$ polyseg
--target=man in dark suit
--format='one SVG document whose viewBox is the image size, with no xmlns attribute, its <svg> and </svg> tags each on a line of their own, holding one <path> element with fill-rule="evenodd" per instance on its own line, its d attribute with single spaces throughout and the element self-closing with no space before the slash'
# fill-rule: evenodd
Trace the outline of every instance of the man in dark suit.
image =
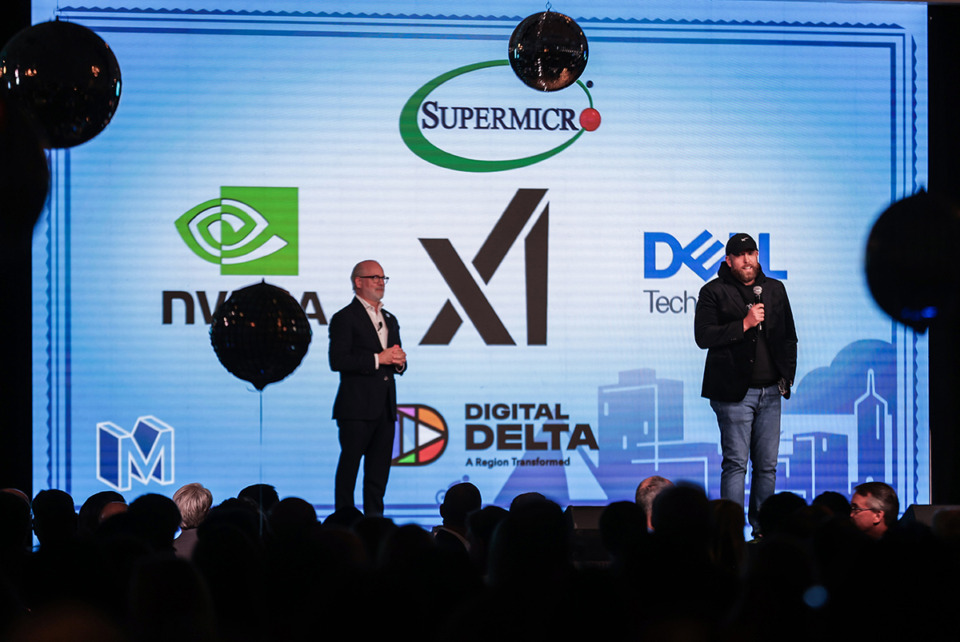
<svg viewBox="0 0 960 642">
<path fill-rule="evenodd" d="M 335 509 L 340 510 L 354 506 L 355 485 L 361 458 L 364 462 L 363 496 L 364 513 L 368 515 L 383 515 L 383 500 L 391 463 L 396 421 L 396 392 L 394 376 L 406 370 L 406 356 L 401 347 L 398 322 L 395 317 L 383 309 L 381 301 L 388 278 L 377 261 L 367 260 L 357 264 L 351 274 L 351 282 L 356 296 L 352 302 L 334 315 L 329 324 L 329 358 L 331 369 L 340 374 L 340 383 L 333 409 L 333 418 L 337 421 L 341 451 L 335 478 Z"/>
</svg>

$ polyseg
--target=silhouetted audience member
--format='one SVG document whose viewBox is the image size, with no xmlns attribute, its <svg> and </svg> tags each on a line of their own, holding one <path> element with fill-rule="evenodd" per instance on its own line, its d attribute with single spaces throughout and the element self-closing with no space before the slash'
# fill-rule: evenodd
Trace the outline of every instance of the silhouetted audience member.
<svg viewBox="0 0 960 642">
<path fill-rule="evenodd" d="M 305 500 L 297 497 L 287 497 L 276 503 L 272 508 L 268 516 L 271 536 L 281 542 L 301 538 L 307 538 L 318 521 L 315 507 Z"/>
<path fill-rule="evenodd" d="M 152 557 L 146 559 L 133 570 L 128 598 L 128 618 L 133 639 L 137 642 L 208 642 L 220 639 L 213 602 L 206 584 L 196 567 L 186 559 L 175 557 Z"/>
<path fill-rule="evenodd" d="M 939 538 L 952 550 L 958 561 L 960 561 L 960 508 L 944 508 L 937 511 L 933 517 L 931 525 L 933 533 Z"/>
<path fill-rule="evenodd" d="M 494 631 L 509 632 L 509 636 L 524 639 L 564 638 L 563 632 L 576 639 L 569 598 L 574 592 L 576 570 L 573 563 L 569 521 L 560 506 L 539 493 L 524 493 L 511 502 L 510 509 L 494 530 L 489 549 L 485 592 L 469 605 L 461 605 L 466 609 L 451 623 L 451 627 L 475 640 Z M 484 622 L 484 627 L 476 627 L 476 622 Z"/>
<path fill-rule="evenodd" d="M 850 501 L 842 494 L 835 491 L 825 491 L 814 498 L 811 503 L 812 506 L 821 506 L 830 511 L 831 515 L 846 520 L 850 514 Z"/>
<path fill-rule="evenodd" d="M 102 529 L 102 525 L 113 517 L 127 513 L 129 507 L 125 502 L 119 501 L 111 501 L 103 506 L 100 512 L 98 520 L 98 529 Z"/>
<path fill-rule="evenodd" d="M 240 501 L 246 502 L 257 509 L 259 516 L 259 529 L 261 537 L 265 536 L 268 530 L 268 516 L 270 511 L 279 501 L 279 496 L 274 486 L 262 483 L 248 486 L 241 490 L 236 499 Z"/>
<path fill-rule="evenodd" d="M 472 601 L 484 587 L 466 555 L 442 549 L 430 532 L 415 524 L 405 524 L 392 530 L 383 541 L 376 570 L 369 587 L 379 599 L 381 607 L 377 623 L 371 631 L 373 639 L 386 638 L 395 630 L 391 622 L 403 621 L 411 612 L 415 612 L 425 603 L 431 604 L 438 616 L 422 623 L 417 633 L 427 639 L 436 638 L 440 620 L 463 603 Z"/>
<path fill-rule="evenodd" d="M 648 635 L 658 637 L 664 635 L 664 627 L 700 630 L 719 620 L 728 613 L 737 592 L 736 578 L 718 568 L 712 558 L 712 544 L 715 536 L 714 525 L 714 511 L 702 487 L 685 482 L 680 482 L 663 490 L 653 502 L 650 565 L 649 573 L 654 579 L 652 583 L 656 592 L 647 598 L 655 601 L 648 625 L 651 629 Z M 665 600 L 666 595 L 684 595 L 684 600 Z"/>
<path fill-rule="evenodd" d="M 280 500 L 277 490 L 273 485 L 260 483 L 251 485 L 244 488 L 238 493 L 238 498 L 251 501 L 259 507 L 262 513 L 266 516 Z"/>
<path fill-rule="evenodd" d="M 470 514 L 467 519 L 467 537 L 470 543 L 470 557 L 475 568 L 485 578 L 488 571 L 488 560 L 491 540 L 498 525 L 508 514 L 507 510 L 499 506 L 491 505 L 482 508 Z"/>
<path fill-rule="evenodd" d="M 266 635 L 269 612 L 264 608 L 269 592 L 265 582 L 266 574 L 264 551 L 260 535 L 260 511 L 248 501 L 231 498 L 214 507 L 198 528 L 198 537 L 191 561 L 199 571 L 209 589 L 220 630 L 220 639 L 244 642 L 261 642 L 272 638 Z"/>
<path fill-rule="evenodd" d="M 535 491 L 521 493 L 514 497 L 510 504 L 509 510 L 513 511 L 520 507 L 530 503 L 539 503 L 545 501 L 549 501 L 543 494 Z"/>
<path fill-rule="evenodd" d="M 380 559 L 380 549 L 392 532 L 398 528 L 397 524 L 390 518 L 378 515 L 364 515 L 351 527 L 362 543 L 368 559 L 374 564 Z"/>
<path fill-rule="evenodd" d="M 705 493 L 700 487 L 686 483 L 680 483 L 666 488 L 657 495 L 653 503 L 651 516 L 653 529 L 658 541 L 676 543 L 703 555 L 707 554 L 712 522 L 712 511 Z"/>
<path fill-rule="evenodd" d="M 37 493 L 35 524 L 40 547 L 29 556 L 24 567 L 25 574 L 20 585 L 20 597 L 34 619 L 55 605 L 68 602 L 105 610 L 111 598 L 119 597 L 117 593 L 110 593 L 112 570 L 105 565 L 92 538 L 80 538 L 76 536 L 76 518 L 73 501 L 64 491 L 47 491 Z M 5 565 L 0 561 L 0 569 Z"/>
<path fill-rule="evenodd" d="M 18 556 L 29 552 L 32 547 L 32 534 L 30 501 L 24 495 L 3 490 L 0 494 L 0 554 L 14 554 Z"/>
<path fill-rule="evenodd" d="M 648 535 L 646 516 L 641 506 L 635 502 L 619 501 L 610 504 L 601 512 L 598 523 L 601 544 L 608 555 L 612 566 L 619 572 L 628 573 L 638 572 L 642 554 Z"/>
<path fill-rule="evenodd" d="M 251 541 L 251 544 L 259 546 L 262 540 L 261 525 L 261 513 L 258 508 L 249 501 L 236 498 L 228 498 L 210 510 L 207 517 L 198 527 L 198 541 L 202 539 L 206 530 L 214 525 L 230 524 Z"/>
<path fill-rule="evenodd" d="M 7 571 L 0 565 L 0 639 L 8 641 L 7 630 L 9 624 L 16 623 L 31 612 L 22 598 L 20 586 L 15 586 L 13 579 L 7 576 Z"/>
<path fill-rule="evenodd" d="M 21 493 L 0 491 L 0 584 L 7 582 L 7 587 L 15 596 L 19 595 L 26 577 L 26 567 L 30 550 L 32 546 L 32 533 L 29 500 Z"/>
<path fill-rule="evenodd" d="M 101 519 L 101 514 L 104 508 L 107 504 L 115 501 L 125 505 L 126 501 L 120 493 L 113 491 L 101 491 L 92 495 L 84 501 L 78 513 L 78 534 L 82 536 L 93 536 L 98 529 Z"/>
<path fill-rule="evenodd" d="M 774 494 L 764 505 L 764 536 L 748 546 L 744 541 L 744 509 L 733 501 L 709 500 L 700 487 L 680 482 L 661 491 L 652 505 L 653 532 L 638 502 L 612 502 L 599 515 L 599 536 L 612 561 L 607 565 L 576 565 L 571 526 L 562 508 L 537 492 L 519 494 L 508 511 L 498 505 L 464 510 L 469 556 L 449 552 L 427 529 L 381 517 L 335 514 L 320 525 L 313 505 L 299 497 L 275 503 L 266 532 L 260 532 L 259 507 L 247 499 L 231 498 L 212 508 L 196 528 L 196 544 L 192 558 L 176 558 L 170 546 L 176 525 L 189 523 L 174 501 L 153 493 L 137 497 L 127 510 L 105 520 L 90 537 L 74 537 L 52 547 L 45 535 L 38 550 L 30 551 L 29 502 L 16 494 L 0 492 L 0 641 L 13 642 L 84 637 L 102 642 L 150 642 L 169 639 L 244 642 L 296 642 L 356 635 L 377 638 L 395 634 L 397 626 L 416 618 L 419 636 L 429 639 L 487 640 L 493 637 L 584 639 L 599 637 L 680 640 L 778 640 L 843 639 L 865 634 L 885 640 L 954 640 L 953 610 L 960 597 L 959 511 L 939 513 L 934 530 L 918 522 L 896 522 L 877 540 L 855 528 L 853 519 L 834 519 L 822 501 L 810 506 L 789 493 Z M 882 502 L 883 487 L 860 485 L 854 495 L 852 515 L 868 512 L 882 520 L 899 510 Z M 61 505 L 62 495 L 43 491 L 35 499 L 39 534 L 44 533 L 45 503 Z M 99 512 L 116 497 L 102 496 L 93 503 Z M 462 489 L 450 488 L 445 503 L 453 504 Z M 420 617 L 424 603 L 430 606 L 430 618 Z M 889 606 L 877 613 L 878 598 Z"/>
<path fill-rule="evenodd" d="M 738 601 L 731 609 L 732 630 L 728 632 L 728 639 L 751 640 L 775 639 L 802 642 L 818 638 L 818 618 L 810 604 L 817 604 L 816 592 L 820 586 L 819 575 L 810 549 L 802 540 L 777 531 L 759 537 L 756 544 L 750 546 Z"/>
<path fill-rule="evenodd" d="M 364 517 L 362 511 L 354 506 L 347 506 L 337 510 L 330 514 L 323 522 L 324 526 L 350 529 Z"/>
<path fill-rule="evenodd" d="M 213 499 L 211 491 L 198 483 L 189 483 L 179 488 L 173 495 L 173 499 L 179 509 L 181 517 L 180 532 L 174 540 L 173 545 L 177 556 L 189 559 L 197 540 L 197 528 L 207 516 L 212 506 Z"/>
<path fill-rule="evenodd" d="M 406 524 L 392 529 L 384 538 L 379 548 L 379 554 L 375 564 L 380 568 L 403 574 L 410 573 L 415 573 L 420 561 L 433 551 L 436 547 L 436 542 L 430 533 L 417 524 Z"/>
<path fill-rule="evenodd" d="M 710 500 L 710 505 L 713 511 L 713 531 L 710 546 L 711 561 L 722 571 L 738 576 L 741 572 L 745 556 L 745 546 L 744 531 L 746 522 L 743 507 L 735 501 L 727 499 Z"/>
<path fill-rule="evenodd" d="M 655 475 L 646 478 L 640 482 L 636 490 L 635 497 L 635 503 L 639 505 L 643 510 L 645 515 L 648 530 L 653 530 L 652 517 L 653 503 L 658 494 L 667 488 L 673 486 L 673 482 L 659 475 Z"/>
<path fill-rule="evenodd" d="M 515 498 L 505 519 L 499 523 L 493 535 L 489 555 L 489 580 L 493 586 L 512 591 L 557 589 L 567 580 L 572 568 L 570 552 L 570 529 L 559 505 L 537 493 L 528 493 Z"/>
<path fill-rule="evenodd" d="M 757 519 L 760 537 L 769 537 L 777 533 L 782 532 L 789 519 L 796 513 L 807 506 L 806 501 L 795 493 L 783 491 L 770 496 L 763 502 L 758 512 Z"/>
<path fill-rule="evenodd" d="M 0 489 L 0 492 L 4 493 L 8 493 L 16 496 L 20 498 L 28 504 L 29 507 L 30 503 L 30 499 L 28 495 L 23 491 L 17 488 L 9 487 Z"/>
<path fill-rule="evenodd" d="M 359 537 L 349 526 L 318 522 L 315 507 L 301 498 L 285 498 L 274 506 L 269 516 L 270 528 L 265 541 L 265 567 L 268 604 L 265 611 L 284 614 L 283 618 L 270 618 L 268 633 L 269 639 L 285 640 L 290 642 L 316 640 L 319 621 L 324 637 L 337 638 L 350 636 L 352 626 L 370 614 L 361 610 L 371 604 L 374 599 L 367 582 L 373 564 Z"/>
<path fill-rule="evenodd" d="M 467 537 L 467 517 L 473 512 L 480 509 L 482 505 L 482 499 L 479 489 L 473 484 L 469 482 L 461 482 L 450 487 L 446 492 L 439 509 L 442 520 L 442 525 L 435 527 L 432 531 L 437 543 L 442 549 L 465 554 L 469 554 L 470 543 Z"/>
<path fill-rule="evenodd" d="M 181 521 L 181 515 L 176 503 L 171 498 L 155 493 L 147 493 L 139 497 L 130 503 L 128 511 L 135 534 L 151 547 L 155 553 L 174 554 L 173 542 Z"/>
<path fill-rule="evenodd" d="M 73 499 L 70 494 L 58 489 L 47 489 L 39 491 L 32 502 L 33 514 L 33 529 L 40 546 L 47 544 L 69 541 L 76 537 L 78 526 L 78 518 Z"/>
</svg>

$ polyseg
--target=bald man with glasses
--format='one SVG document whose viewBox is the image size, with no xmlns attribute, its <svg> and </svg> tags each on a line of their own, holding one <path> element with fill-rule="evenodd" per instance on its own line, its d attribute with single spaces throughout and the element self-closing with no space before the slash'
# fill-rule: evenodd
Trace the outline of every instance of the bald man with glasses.
<svg viewBox="0 0 960 642">
<path fill-rule="evenodd" d="M 335 478 L 335 510 L 353 508 L 356 482 L 360 464 L 363 459 L 363 510 L 366 515 L 383 515 L 384 497 L 391 464 L 397 414 L 395 376 L 406 372 L 406 354 L 402 351 L 398 320 L 383 308 L 382 301 L 388 279 L 378 261 L 366 260 L 355 265 L 350 277 L 355 296 L 352 302 L 334 315 L 328 324 L 330 369 L 339 373 L 340 382 L 333 409 L 333 418 L 337 421 L 341 451 Z"/>
</svg>

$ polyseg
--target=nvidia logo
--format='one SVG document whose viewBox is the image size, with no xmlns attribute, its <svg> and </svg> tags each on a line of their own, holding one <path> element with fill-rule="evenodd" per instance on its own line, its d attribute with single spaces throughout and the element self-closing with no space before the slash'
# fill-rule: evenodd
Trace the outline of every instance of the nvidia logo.
<svg viewBox="0 0 960 642">
<path fill-rule="evenodd" d="M 220 198 L 212 199 L 195 206 L 177 219 L 176 228 L 187 246 L 202 259 L 220 265 L 221 275 L 296 275 L 298 271 L 298 189 L 271 187 L 221 187 Z"/>
</svg>

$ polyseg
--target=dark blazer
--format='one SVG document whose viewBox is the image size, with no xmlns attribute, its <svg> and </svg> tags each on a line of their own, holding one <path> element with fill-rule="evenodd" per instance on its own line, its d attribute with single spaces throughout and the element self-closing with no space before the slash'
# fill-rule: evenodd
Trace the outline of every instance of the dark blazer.
<svg viewBox="0 0 960 642">
<path fill-rule="evenodd" d="M 695 339 L 698 346 L 707 350 L 701 395 L 715 401 L 736 402 L 743 400 L 749 387 L 756 352 L 757 328 L 752 328 L 744 333 L 741 324 L 748 310 L 727 263 L 722 263 L 718 272 L 718 277 L 703 286 L 697 302 L 694 325 Z M 797 360 L 797 337 L 792 312 L 785 288 L 780 281 L 764 276 L 761 270 L 755 282 L 763 288 L 762 299 L 765 310 L 764 331 L 772 360 L 783 382 L 786 398 L 795 376 Z"/>
<path fill-rule="evenodd" d="M 336 313 L 331 319 L 328 326 L 329 340 L 329 360 L 331 369 L 340 374 L 340 383 L 333 409 L 333 419 L 362 420 L 373 420 L 381 416 L 385 407 L 389 407 L 392 416 L 396 416 L 396 393 L 394 374 L 400 374 L 392 364 L 375 369 L 375 355 L 382 351 L 378 335 L 363 304 L 355 297 L 351 303 Z M 388 333 L 387 346 L 401 345 L 398 320 L 386 310 L 382 310 Z"/>
</svg>

